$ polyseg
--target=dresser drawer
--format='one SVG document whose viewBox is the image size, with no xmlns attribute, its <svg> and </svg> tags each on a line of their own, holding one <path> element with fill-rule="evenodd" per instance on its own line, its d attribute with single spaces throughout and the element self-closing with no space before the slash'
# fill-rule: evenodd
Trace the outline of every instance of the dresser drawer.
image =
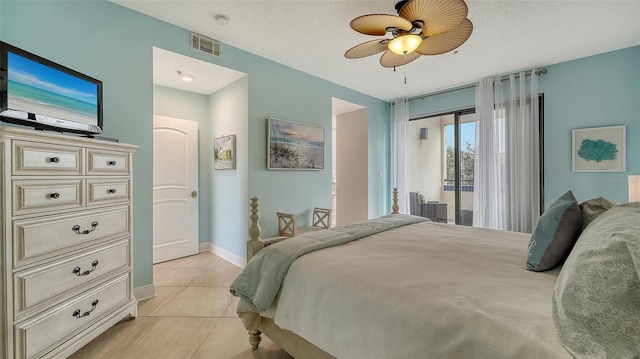
<svg viewBox="0 0 640 359">
<path fill-rule="evenodd" d="M 13 141 L 13 147 L 12 170 L 13 175 L 79 175 L 83 174 L 83 148 L 78 147 L 55 145 L 23 141 Z"/>
<path fill-rule="evenodd" d="M 80 208 L 84 205 L 83 186 L 83 180 L 79 179 L 72 179 L 68 180 L 19 180 L 13 181 L 13 215 L 17 216 L 25 214 L 66 209 Z"/>
<path fill-rule="evenodd" d="M 102 204 L 124 202 L 128 202 L 131 200 L 130 195 L 130 182 L 129 178 L 125 178 L 119 179 L 116 178 L 112 179 L 91 179 L 87 180 L 87 206 Z"/>
<path fill-rule="evenodd" d="M 61 294 L 68 297 L 73 295 L 72 290 L 77 287 L 99 278 L 104 275 L 119 269 L 127 270 L 129 266 L 129 237 L 127 239 L 101 247 L 92 249 L 87 252 L 20 272 L 14 273 L 14 311 L 16 319 L 29 314 L 31 308 L 47 301 L 52 301 L 56 302 L 64 299 L 63 297 L 55 298 Z"/>
<path fill-rule="evenodd" d="M 130 295 L 130 282 L 129 274 L 124 274 L 95 287 L 88 291 L 46 311 L 39 315 L 14 325 L 15 357 L 38 358 L 86 328 L 118 307 L 128 302 Z"/>
<path fill-rule="evenodd" d="M 87 173 L 89 175 L 95 175 L 99 174 L 104 175 L 126 175 L 130 174 L 130 153 L 91 149 L 87 149 L 88 164 Z"/>
<path fill-rule="evenodd" d="M 71 250 L 76 250 L 93 244 L 102 241 L 130 235 L 129 206 L 121 206 L 105 209 L 96 209 L 88 211 L 13 221 L 13 247 L 14 267 L 19 267 L 40 260 L 63 254 Z"/>
</svg>

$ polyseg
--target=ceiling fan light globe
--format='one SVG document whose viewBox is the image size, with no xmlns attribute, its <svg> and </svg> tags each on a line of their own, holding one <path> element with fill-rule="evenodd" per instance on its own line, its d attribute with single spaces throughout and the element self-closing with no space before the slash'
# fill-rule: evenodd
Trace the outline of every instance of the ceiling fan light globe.
<svg viewBox="0 0 640 359">
<path fill-rule="evenodd" d="M 421 43 L 422 39 L 419 35 L 411 34 L 405 34 L 397 37 L 391 40 L 388 45 L 388 49 L 392 52 L 399 55 L 410 53 L 414 51 Z"/>
</svg>

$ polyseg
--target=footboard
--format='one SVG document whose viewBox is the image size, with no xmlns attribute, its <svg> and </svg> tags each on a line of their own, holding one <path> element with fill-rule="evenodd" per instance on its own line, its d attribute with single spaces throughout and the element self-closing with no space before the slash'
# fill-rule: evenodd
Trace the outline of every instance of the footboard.
<svg viewBox="0 0 640 359">
<path fill-rule="evenodd" d="M 262 331 L 282 348 L 288 352 L 297 356 L 303 357 L 324 358 L 328 359 L 333 357 L 295 334 L 281 329 L 268 318 L 261 318 L 261 324 L 258 330 L 252 330 L 248 331 L 250 344 L 253 350 L 257 349 L 261 340 Z M 251 225 L 249 229 L 249 234 L 250 238 L 246 245 L 247 255 L 247 262 L 259 251 L 263 249 L 264 247 L 288 238 L 289 237 L 274 237 L 265 240 L 261 239 L 261 229 L 258 222 L 260 218 L 258 209 L 259 205 L 257 197 L 252 197 L 250 205 L 250 214 Z M 392 214 L 398 214 L 398 193 L 397 188 L 393 188 L 392 205 Z"/>
</svg>

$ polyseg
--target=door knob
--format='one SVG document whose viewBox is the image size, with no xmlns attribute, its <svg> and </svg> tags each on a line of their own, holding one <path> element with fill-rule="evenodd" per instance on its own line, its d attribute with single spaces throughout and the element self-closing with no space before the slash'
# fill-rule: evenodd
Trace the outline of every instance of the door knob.
<svg viewBox="0 0 640 359">
<path fill-rule="evenodd" d="M 193 198 L 197 198 L 198 194 L 197 195 L 197 191 L 192 191 L 191 193 L 191 197 Z"/>
</svg>

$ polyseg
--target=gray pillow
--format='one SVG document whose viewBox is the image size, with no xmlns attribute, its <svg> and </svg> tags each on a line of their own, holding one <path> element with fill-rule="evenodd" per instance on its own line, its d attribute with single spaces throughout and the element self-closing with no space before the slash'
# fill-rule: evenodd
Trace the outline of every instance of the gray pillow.
<svg viewBox="0 0 640 359">
<path fill-rule="evenodd" d="M 619 205 L 619 203 L 614 200 L 602 197 L 590 199 L 581 203 L 580 206 L 583 216 L 583 221 L 582 230 L 584 230 L 595 218 L 603 213 L 609 209 Z"/>
<path fill-rule="evenodd" d="M 534 271 L 544 271 L 552 269 L 562 263 L 569 254 L 579 235 L 583 223 L 582 213 L 578 204 L 571 191 L 568 191 L 551 204 L 551 206 L 542 214 L 530 239 L 527 263 L 527 270 Z"/>
<path fill-rule="evenodd" d="M 629 203 L 613 208 L 596 218 L 582 234 L 564 265 L 557 279 L 553 295 L 553 319 L 562 345 L 576 358 L 610 358 L 623 359 L 640 358 L 640 203 Z"/>
</svg>

